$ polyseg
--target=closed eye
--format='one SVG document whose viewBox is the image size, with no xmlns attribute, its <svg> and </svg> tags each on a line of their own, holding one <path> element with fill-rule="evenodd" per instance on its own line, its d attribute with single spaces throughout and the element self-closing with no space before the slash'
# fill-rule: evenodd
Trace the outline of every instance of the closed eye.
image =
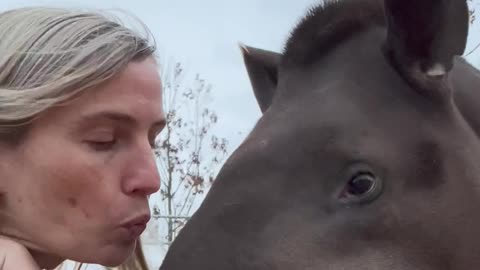
<svg viewBox="0 0 480 270">
<path fill-rule="evenodd" d="M 116 143 L 118 141 L 115 139 L 111 139 L 113 140 L 109 140 L 87 141 L 86 142 L 93 150 L 98 151 L 107 151 L 112 149 Z"/>
</svg>

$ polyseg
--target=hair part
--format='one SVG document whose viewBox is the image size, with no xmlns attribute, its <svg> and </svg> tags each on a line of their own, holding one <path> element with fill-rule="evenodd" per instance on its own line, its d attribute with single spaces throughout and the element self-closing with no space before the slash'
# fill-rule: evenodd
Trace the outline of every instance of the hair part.
<svg viewBox="0 0 480 270">
<path fill-rule="evenodd" d="M 74 9 L 42 7 L 30 7 L 16 9 L 0 13 L 0 84 L 0 144 L 15 145 L 19 143 L 27 132 L 31 122 L 41 114 L 50 108 L 61 104 L 104 82 L 120 72 L 132 61 L 138 61 L 154 55 L 156 49 L 153 37 L 149 33 L 148 28 L 138 20 L 137 21 L 148 33 L 144 36 L 124 26 L 118 17 L 97 11 L 85 11 Z"/>
</svg>

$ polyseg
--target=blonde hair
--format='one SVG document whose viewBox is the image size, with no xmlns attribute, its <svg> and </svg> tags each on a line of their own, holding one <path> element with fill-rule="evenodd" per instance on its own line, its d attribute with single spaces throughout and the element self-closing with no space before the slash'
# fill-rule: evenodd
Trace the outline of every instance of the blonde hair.
<svg viewBox="0 0 480 270">
<path fill-rule="evenodd" d="M 132 61 L 138 61 L 154 55 L 155 51 L 154 39 L 149 34 L 148 28 L 138 20 L 135 20 L 147 31 L 145 36 L 128 28 L 116 17 L 111 14 L 75 9 L 44 7 L 24 7 L 0 13 L 0 144 L 15 145 L 20 142 L 26 133 L 31 122 L 41 114 L 50 108 L 68 101 L 116 75 Z M 147 269 L 140 243 L 132 257 L 123 264 L 119 269 Z"/>
<path fill-rule="evenodd" d="M 17 143 L 27 131 L 29 122 L 54 105 L 70 100 L 84 91 L 101 83 L 115 75 L 131 61 L 139 60 L 153 55 L 155 51 L 155 43 L 150 44 L 150 35 L 143 36 L 123 25 L 119 19 L 111 14 L 75 9 L 43 7 L 26 7 L 7 11 L 0 14 L 0 143 Z M 148 34 L 148 28 L 137 20 Z"/>
</svg>

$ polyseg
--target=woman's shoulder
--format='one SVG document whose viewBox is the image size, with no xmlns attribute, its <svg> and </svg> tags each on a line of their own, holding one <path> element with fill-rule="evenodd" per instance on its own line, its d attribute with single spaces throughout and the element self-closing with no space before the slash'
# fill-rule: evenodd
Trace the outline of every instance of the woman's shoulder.
<svg viewBox="0 0 480 270">
<path fill-rule="evenodd" d="M 22 245 L 15 241 L 5 237 L 0 236 L 0 270 L 12 270 L 16 269 L 35 270 L 40 270 L 39 266 L 35 262 L 26 248 Z"/>
</svg>

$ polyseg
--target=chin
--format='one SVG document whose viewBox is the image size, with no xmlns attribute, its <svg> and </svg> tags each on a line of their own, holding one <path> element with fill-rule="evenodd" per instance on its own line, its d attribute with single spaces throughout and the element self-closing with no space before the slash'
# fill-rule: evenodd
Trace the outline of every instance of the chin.
<svg viewBox="0 0 480 270">
<path fill-rule="evenodd" d="M 123 263 L 132 256 L 134 256 L 135 246 L 136 248 L 136 241 L 132 244 L 112 249 L 115 251 L 108 254 L 106 254 L 101 258 L 99 258 L 99 262 L 96 264 L 99 264 L 108 267 L 114 267 L 118 266 Z"/>
<path fill-rule="evenodd" d="M 93 252 L 90 256 L 82 258 L 72 259 L 75 261 L 94 264 L 98 264 L 107 267 L 116 267 L 120 265 L 126 261 L 130 256 L 134 256 L 135 246 L 136 248 L 137 241 L 132 241 L 134 242 L 126 243 L 119 245 L 111 246 L 101 252 L 97 252 L 93 251 Z"/>
</svg>

